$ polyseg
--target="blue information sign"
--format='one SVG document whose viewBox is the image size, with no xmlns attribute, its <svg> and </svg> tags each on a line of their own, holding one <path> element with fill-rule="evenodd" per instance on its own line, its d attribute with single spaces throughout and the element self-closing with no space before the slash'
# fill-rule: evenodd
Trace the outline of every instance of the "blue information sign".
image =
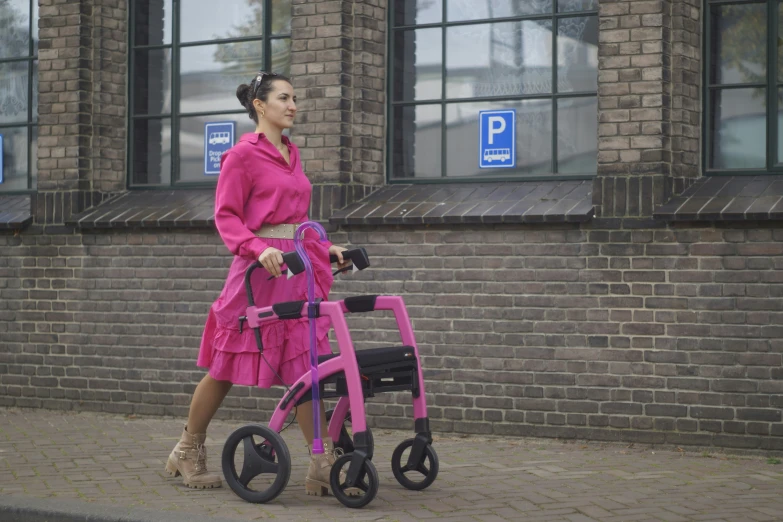
<svg viewBox="0 0 783 522">
<path fill-rule="evenodd" d="M 231 148 L 234 144 L 236 123 L 232 121 L 227 122 L 213 122 L 205 124 L 204 140 L 205 162 L 205 175 L 215 175 L 220 173 L 220 160 L 223 153 Z"/>
<path fill-rule="evenodd" d="M 515 151 L 515 108 L 506 110 L 488 110 L 479 112 L 480 125 L 479 140 L 479 168 L 514 168 L 516 156 Z"/>
</svg>

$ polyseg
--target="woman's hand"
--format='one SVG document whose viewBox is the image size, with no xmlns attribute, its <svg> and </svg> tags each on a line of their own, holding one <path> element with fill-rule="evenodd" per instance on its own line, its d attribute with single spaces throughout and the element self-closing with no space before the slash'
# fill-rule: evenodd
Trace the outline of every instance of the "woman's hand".
<svg viewBox="0 0 783 522">
<path fill-rule="evenodd" d="M 263 251 L 259 257 L 258 260 L 273 277 L 278 277 L 282 275 L 281 266 L 283 263 L 282 251 L 273 247 L 269 247 Z"/>
<path fill-rule="evenodd" d="M 334 245 L 329 246 L 329 254 L 337 256 L 338 260 L 337 265 L 339 269 L 345 268 L 351 264 L 351 261 L 343 258 L 342 253 L 343 251 L 347 250 L 346 248 Z"/>
</svg>

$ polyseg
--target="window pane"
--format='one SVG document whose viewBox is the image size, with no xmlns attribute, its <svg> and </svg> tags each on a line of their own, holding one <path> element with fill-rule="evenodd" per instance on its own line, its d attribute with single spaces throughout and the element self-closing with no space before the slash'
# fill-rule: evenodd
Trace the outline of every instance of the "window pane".
<svg viewBox="0 0 783 522">
<path fill-rule="evenodd" d="M 711 7 L 712 57 L 710 76 L 712 84 L 751 83 L 766 83 L 766 69 L 767 23 L 766 4 L 757 4 L 727 5 L 716 5 Z"/>
<path fill-rule="evenodd" d="M 764 168 L 766 164 L 766 112 L 765 89 L 726 89 L 713 92 L 711 110 L 712 118 L 710 167 L 718 169 L 743 168 Z"/>
<path fill-rule="evenodd" d="M 558 61 L 558 92 L 597 91 L 598 41 L 598 19 L 595 15 L 590 17 L 572 17 L 560 19 L 558 23 L 558 39 L 557 43 Z"/>
<path fill-rule="evenodd" d="M 288 35 L 291 31 L 291 21 L 292 13 L 291 0 L 273 0 L 272 5 L 272 33 Z"/>
<path fill-rule="evenodd" d="M 446 84 L 446 94 L 448 98 L 454 98 L 552 93 L 552 20 L 528 21 L 447 27 Z"/>
<path fill-rule="evenodd" d="M 535 14 L 553 13 L 553 0 L 447 0 L 447 21 L 460 21 L 519 16 Z"/>
<path fill-rule="evenodd" d="M 38 60 L 34 60 L 32 64 L 33 69 L 32 76 L 32 95 L 33 99 L 32 116 L 32 121 L 37 124 L 38 120 L 38 98 L 39 100 L 38 91 Z"/>
<path fill-rule="evenodd" d="M 0 191 L 28 190 L 28 127 L 22 127 L 4 128 L 0 129 L 0 133 L 3 137 L 3 176 L 4 180 L 0 187 Z"/>
<path fill-rule="evenodd" d="M 558 143 L 557 147 L 558 154 L 557 169 L 558 173 L 567 174 L 596 174 L 597 167 L 597 98 L 589 97 L 563 99 L 557 100 Z"/>
<path fill-rule="evenodd" d="M 442 113 L 440 105 L 420 105 L 416 106 L 396 107 L 393 110 L 394 119 L 392 153 L 392 178 L 440 178 L 442 174 L 441 161 L 441 150 L 442 134 L 441 129 Z"/>
<path fill-rule="evenodd" d="M 284 39 L 276 39 L 271 41 L 271 50 L 272 72 L 284 75 L 290 77 L 291 53 L 291 41 L 288 37 Z M 244 83 L 248 83 L 246 80 Z"/>
<path fill-rule="evenodd" d="M 30 23 L 29 12 L 30 4 L 29 0 L 7 0 L 0 3 L 0 58 L 21 57 L 29 55 Z"/>
<path fill-rule="evenodd" d="M 150 185 L 169 184 L 171 180 L 171 126 L 169 118 L 161 119 L 135 120 L 133 124 L 133 169 L 131 183 L 135 185 Z"/>
<path fill-rule="evenodd" d="M 28 61 L 12 62 L 0 64 L 0 123 L 24 122 L 28 122 L 28 95 L 29 67 L 30 65 Z"/>
<path fill-rule="evenodd" d="M 33 1 L 33 15 L 32 19 L 33 21 L 31 29 L 31 34 L 33 39 L 34 49 L 34 55 L 38 55 L 38 43 L 39 39 L 38 34 L 38 26 L 39 10 L 38 1 Z"/>
<path fill-rule="evenodd" d="M 179 146 L 179 180 L 183 182 L 197 182 L 214 181 L 217 177 L 213 175 L 205 175 L 204 152 L 204 135 L 206 123 L 215 122 L 235 121 L 237 125 L 234 139 L 238 141 L 242 134 L 255 131 L 255 124 L 245 113 L 241 114 L 188 117 L 180 119 Z"/>
<path fill-rule="evenodd" d="M 406 101 L 441 98 L 442 92 L 442 29 L 438 28 L 396 31 L 394 35 L 394 74 L 393 99 Z"/>
<path fill-rule="evenodd" d="M 236 110 L 241 107 L 235 95 L 237 86 L 243 83 L 249 83 L 257 72 L 262 67 L 263 41 L 246 42 L 181 48 L 180 79 L 180 112 L 185 113 Z"/>
<path fill-rule="evenodd" d="M 446 153 L 447 157 L 446 174 L 450 177 L 481 176 L 514 176 L 534 174 L 550 174 L 552 169 L 552 100 L 529 100 L 447 104 L 446 109 Z M 479 169 L 479 110 L 499 110 L 516 108 L 516 168 Z"/>
<path fill-rule="evenodd" d="M 182 7 L 180 11 L 180 42 L 189 42 L 263 35 L 263 0 L 221 0 L 218 6 L 214 0 L 188 0 L 187 5 Z"/>
<path fill-rule="evenodd" d="M 394 25 L 398 26 L 403 25 L 418 25 L 430 23 L 437 23 L 441 22 L 443 5 L 441 0 L 396 0 L 389 3 L 391 9 L 393 9 Z"/>
<path fill-rule="evenodd" d="M 135 46 L 151 45 L 172 44 L 172 38 L 173 14 L 172 7 L 172 0 L 147 0 L 130 2 L 133 7 L 134 25 L 133 31 L 134 39 Z"/>
<path fill-rule="evenodd" d="M 779 164 L 783 163 L 783 89 L 778 88 L 778 101 L 778 108 L 777 131 L 777 139 L 778 143 L 777 148 L 777 158 L 776 163 Z"/>
<path fill-rule="evenodd" d="M 598 10 L 598 0 L 557 0 L 558 12 L 585 11 L 590 10 Z"/>
<path fill-rule="evenodd" d="M 32 133 L 31 152 L 30 157 L 32 162 L 30 166 L 32 181 L 32 187 L 34 190 L 37 186 L 38 170 L 37 160 L 38 156 L 38 126 L 32 126 Z"/>
<path fill-rule="evenodd" d="M 783 82 L 783 2 L 779 2 L 778 7 L 778 17 L 779 15 L 778 28 L 777 50 L 778 70 L 778 82 Z"/>
<path fill-rule="evenodd" d="M 171 112 L 171 49 L 157 49 L 155 50 L 137 50 L 133 52 L 134 58 L 134 74 L 132 80 L 134 95 L 134 114 L 163 114 Z"/>
</svg>

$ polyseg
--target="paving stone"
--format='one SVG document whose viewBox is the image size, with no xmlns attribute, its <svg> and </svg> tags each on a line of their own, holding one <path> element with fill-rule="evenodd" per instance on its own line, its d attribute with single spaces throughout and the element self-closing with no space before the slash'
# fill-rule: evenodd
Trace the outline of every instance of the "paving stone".
<svg viewBox="0 0 783 522">
<path fill-rule="evenodd" d="M 282 434 L 292 454 L 292 474 L 288 486 L 274 502 L 262 505 L 247 504 L 228 489 L 192 490 L 163 473 L 164 464 L 181 428 L 181 419 L 84 413 L 67 413 L 38 410 L 0 409 L 0 450 L 0 521 L 4 497 L 31 497 L 75 500 L 88 507 L 95 504 L 158 510 L 163 518 L 167 512 L 213 517 L 217 520 L 354 520 L 399 521 L 418 520 L 481 521 L 507 520 L 587 522 L 597 520 L 608 522 L 758 520 L 777 520 L 783 509 L 783 468 L 768 464 L 765 456 L 718 455 L 706 457 L 701 454 L 611 443 L 566 443 L 549 439 L 508 439 L 492 437 L 438 436 L 434 444 L 442 465 L 438 479 L 425 491 L 410 491 L 401 487 L 393 477 L 389 459 L 396 445 L 411 434 L 395 430 L 379 430 L 375 437 L 380 490 L 373 503 L 361 510 L 346 509 L 333 498 L 308 497 L 302 488 L 309 460 L 302 448 L 300 433 L 292 429 Z M 218 473 L 223 440 L 241 424 L 215 420 L 207 443 L 210 467 Z"/>
</svg>

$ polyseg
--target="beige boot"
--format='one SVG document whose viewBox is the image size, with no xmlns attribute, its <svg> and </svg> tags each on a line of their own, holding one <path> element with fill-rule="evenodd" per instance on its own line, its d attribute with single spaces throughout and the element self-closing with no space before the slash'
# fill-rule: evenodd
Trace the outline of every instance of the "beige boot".
<svg viewBox="0 0 783 522">
<path fill-rule="evenodd" d="M 330 479 L 331 468 L 339 455 L 337 453 L 343 454 L 341 450 L 336 450 L 331 440 L 323 440 L 324 454 L 312 454 L 312 445 L 307 445 L 311 458 L 309 469 L 305 482 L 307 495 L 311 495 L 322 496 L 331 492 Z M 361 494 L 361 490 L 357 488 L 349 488 L 344 492 L 349 496 L 357 496 Z M 345 472 L 341 472 L 341 481 L 345 480 L 346 476 Z"/>
<path fill-rule="evenodd" d="M 179 441 L 170 455 L 165 468 L 167 473 L 175 477 L 182 475 L 184 485 L 191 488 L 205 489 L 222 487 L 222 481 L 220 477 L 214 474 L 208 474 L 206 467 L 206 448 L 204 444 L 207 434 L 189 434 L 185 428 Z"/>
</svg>

